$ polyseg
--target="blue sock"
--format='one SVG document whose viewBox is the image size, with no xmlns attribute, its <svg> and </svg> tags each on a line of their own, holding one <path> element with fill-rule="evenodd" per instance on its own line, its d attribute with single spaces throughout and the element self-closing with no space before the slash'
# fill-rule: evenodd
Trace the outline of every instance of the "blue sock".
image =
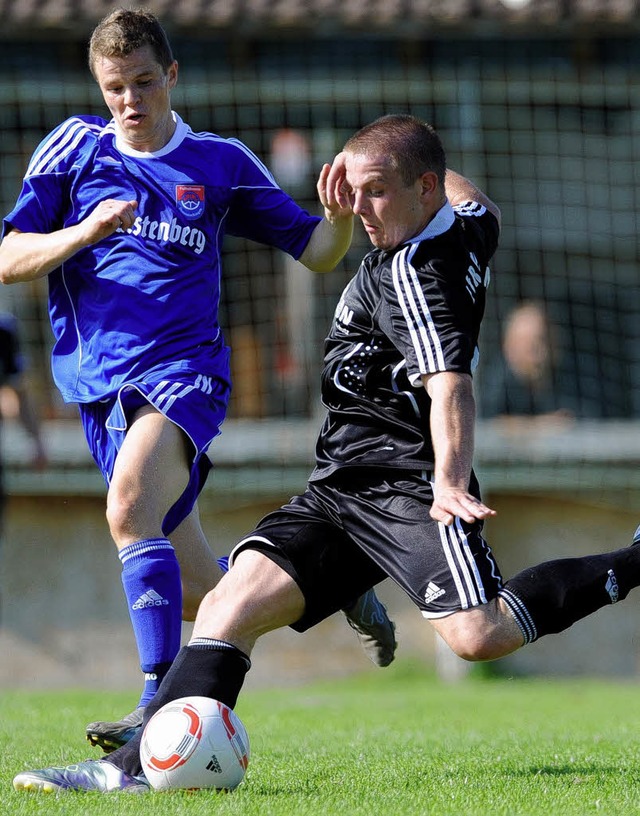
<svg viewBox="0 0 640 816">
<path fill-rule="evenodd" d="M 123 566 L 122 581 L 139 654 L 141 668 L 145 676 L 145 684 L 138 706 L 145 706 L 154 695 L 180 648 L 182 621 L 182 591 L 179 565 L 173 548 L 167 538 L 141 540 L 122 549 L 118 554 Z"/>
<path fill-rule="evenodd" d="M 229 570 L 229 556 L 225 555 L 217 559 L 217 564 L 224 574 Z"/>
</svg>

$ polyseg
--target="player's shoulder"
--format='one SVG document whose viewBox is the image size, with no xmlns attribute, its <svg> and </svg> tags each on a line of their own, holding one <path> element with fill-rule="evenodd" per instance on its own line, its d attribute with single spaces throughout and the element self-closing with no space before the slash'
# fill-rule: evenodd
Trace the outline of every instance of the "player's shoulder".
<svg viewBox="0 0 640 816">
<path fill-rule="evenodd" d="M 236 137 L 222 136 L 212 132 L 204 131 L 197 132 L 188 128 L 185 139 L 186 144 L 194 145 L 200 150 L 207 152 L 215 152 L 216 156 L 225 163 L 228 169 L 243 167 L 256 169 L 271 179 L 271 173 L 262 161 L 249 146 Z"/>
<path fill-rule="evenodd" d="M 185 135 L 185 140 L 189 143 L 204 150 L 209 150 L 222 152 L 224 151 L 231 152 L 236 150 L 243 144 L 237 139 L 223 136 L 211 131 L 194 131 L 187 124 L 184 129 Z"/>
<path fill-rule="evenodd" d="M 91 115 L 77 114 L 66 119 L 51 131 L 46 140 L 58 140 L 62 138 L 76 138 L 85 136 L 97 139 L 108 129 L 109 123 L 101 117 Z"/>
<path fill-rule="evenodd" d="M 109 128 L 109 124 L 100 117 L 88 115 L 74 115 L 63 121 L 44 138 L 32 156 L 27 172 L 27 176 L 63 171 L 72 162 L 76 159 L 78 153 L 95 144 L 98 140 Z"/>
<path fill-rule="evenodd" d="M 468 200 L 460 203 L 453 206 L 454 215 L 459 219 L 464 219 L 484 225 L 489 225 L 493 224 L 497 228 L 499 227 L 498 218 L 483 204 L 472 200 Z"/>
<path fill-rule="evenodd" d="M 464 228 L 473 232 L 477 235 L 482 237 L 490 256 L 496 249 L 500 230 L 500 225 L 497 217 L 484 204 L 471 200 L 456 204 L 453 208 L 454 214 L 458 223 Z"/>
<path fill-rule="evenodd" d="M 183 124 L 187 138 L 205 145 L 213 146 L 222 149 L 233 149 L 239 147 L 245 147 L 241 141 L 234 137 L 224 136 L 212 131 L 195 131 L 186 123 Z"/>
</svg>

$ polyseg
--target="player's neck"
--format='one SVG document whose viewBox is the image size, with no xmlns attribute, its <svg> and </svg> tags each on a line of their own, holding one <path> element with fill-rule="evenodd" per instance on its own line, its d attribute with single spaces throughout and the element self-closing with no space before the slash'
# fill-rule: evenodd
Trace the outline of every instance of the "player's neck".
<svg viewBox="0 0 640 816">
<path fill-rule="evenodd" d="M 171 140 L 176 130 L 177 124 L 172 112 L 170 111 L 167 118 L 163 119 L 153 130 L 146 133 L 137 134 L 124 132 L 118 128 L 117 138 L 118 144 L 122 145 L 126 150 L 130 150 L 142 153 L 154 153 L 159 151 L 167 145 Z"/>
</svg>

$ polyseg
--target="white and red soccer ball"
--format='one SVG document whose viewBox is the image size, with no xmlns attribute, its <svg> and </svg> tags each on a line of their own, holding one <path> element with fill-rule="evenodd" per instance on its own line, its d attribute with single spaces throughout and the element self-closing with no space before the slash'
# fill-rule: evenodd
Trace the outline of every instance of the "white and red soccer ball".
<svg viewBox="0 0 640 816">
<path fill-rule="evenodd" d="M 248 736 L 243 724 L 233 710 L 219 701 L 204 697 L 192 696 L 173 700 L 157 711 L 146 725 L 140 747 L 140 757 L 145 776 L 155 790 L 212 788 L 222 790 L 232 790 L 242 782 L 248 765 L 250 750 Z"/>
</svg>

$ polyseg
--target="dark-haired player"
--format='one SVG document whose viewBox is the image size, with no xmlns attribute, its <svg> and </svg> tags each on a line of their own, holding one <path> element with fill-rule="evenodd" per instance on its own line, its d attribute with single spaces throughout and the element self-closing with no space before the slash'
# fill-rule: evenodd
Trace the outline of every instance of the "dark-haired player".
<svg viewBox="0 0 640 816">
<path fill-rule="evenodd" d="M 145 714 L 145 721 L 159 706 L 184 695 L 204 695 L 235 706 L 258 636 L 288 624 L 301 632 L 342 607 L 348 598 L 361 593 L 390 575 L 457 654 L 471 661 L 497 659 L 546 634 L 560 631 L 599 608 L 622 599 L 640 582 L 640 546 L 600 555 L 554 561 L 525 570 L 505 583 L 482 533 L 483 521 L 495 513 L 482 502 L 472 469 L 474 414 L 472 379 L 491 259 L 499 234 L 499 209 L 469 181 L 445 168 L 445 155 L 434 129 L 412 117 L 397 115 L 380 119 L 353 135 L 334 167 L 344 163 L 351 204 L 374 245 L 343 293 L 327 339 L 321 392 L 328 412 L 317 443 L 317 464 L 304 493 L 267 517 L 231 553 L 231 570 L 201 603 L 190 644 L 182 649 Z M 137 737 L 104 760 L 19 774 L 13 782 L 18 789 L 145 790 L 147 784 L 142 774 Z"/>
</svg>

